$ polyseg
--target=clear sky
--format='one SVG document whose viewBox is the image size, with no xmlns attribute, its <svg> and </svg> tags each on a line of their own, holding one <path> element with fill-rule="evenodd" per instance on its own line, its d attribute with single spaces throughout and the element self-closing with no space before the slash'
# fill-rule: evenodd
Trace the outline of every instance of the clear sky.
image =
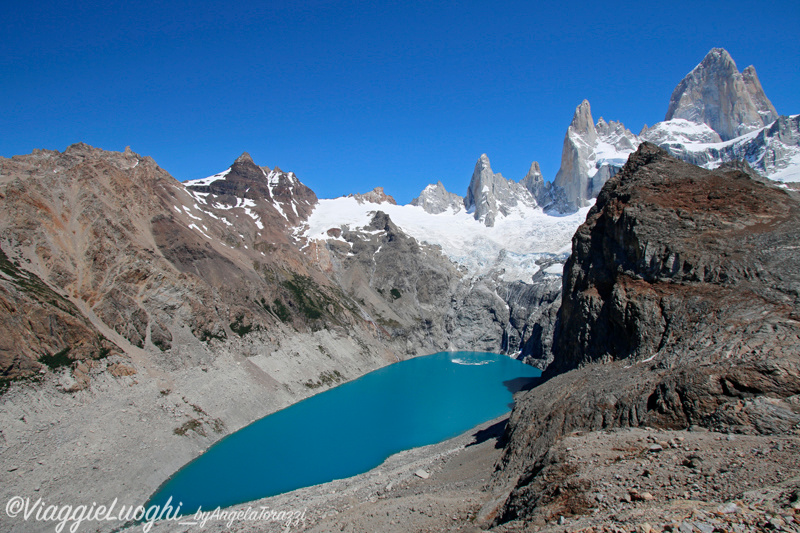
<svg viewBox="0 0 800 533">
<path fill-rule="evenodd" d="M 409 202 L 426 184 L 441 180 L 448 189 L 464 195 L 477 158 L 487 152 L 495 172 L 521 180 L 534 159 L 540 162 L 545 178 L 551 181 L 558 169 L 564 135 L 576 106 L 585 98 L 591 102 L 594 119 L 619 120 L 637 134 L 643 125 L 663 120 L 673 87 L 716 45 L 728 49 L 740 69 L 754 63 L 766 93 L 781 114 L 800 114 L 800 4 L 797 0 L 764 2 L 615 2 L 604 6 L 597 2 L 420 1 L 350 2 L 332 0 L 205 2 L 201 0 L 44 2 L 6 2 L 0 20 L 0 155 L 8 157 L 41 148 L 63 150 L 75 141 L 121 152 L 128 144 L 138 154 L 149 155 L 180 181 L 208 176 L 227 168 L 240 153 L 247 150 L 258 164 L 293 171 L 322 198 L 383 187 L 401 203 Z"/>
</svg>

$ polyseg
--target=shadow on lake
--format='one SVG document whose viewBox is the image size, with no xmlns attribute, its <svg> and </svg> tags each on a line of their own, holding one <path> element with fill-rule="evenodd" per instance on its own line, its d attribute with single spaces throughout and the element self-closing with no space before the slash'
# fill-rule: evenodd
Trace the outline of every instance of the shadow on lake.
<svg viewBox="0 0 800 533">
<path fill-rule="evenodd" d="M 473 434 L 475 441 L 465 446 L 468 447 L 478 445 L 491 439 L 497 439 L 494 447 L 497 449 L 503 448 L 505 444 L 504 435 L 508 421 L 508 417 L 506 417 L 496 423 L 484 429 L 479 430 Z"/>
<path fill-rule="evenodd" d="M 479 430 L 473 434 L 475 441 L 467 445 L 467 447 L 478 445 L 491 439 L 496 439 L 495 448 L 500 450 L 505 444 L 505 430 L 508 423 L 508 417 L 505 418 L 486 428 Z M 504 381 L 503 384 L 512 395 L 519 392 L 530 390 L 542 383 L 543 379 L 540 377 L 520 377 Z M 509 408 L 513 409 L 514 401 L 508 404 Z"/>
<path fill-rule="evenodd" d="M 543 380 L 540 375 L 537 377 L 519 377 L 504 381 L 503 384 L 507 389 L 507 390 L 513 394 L 523 391 L 529 390 L 539 385 Z"/>
</svg>

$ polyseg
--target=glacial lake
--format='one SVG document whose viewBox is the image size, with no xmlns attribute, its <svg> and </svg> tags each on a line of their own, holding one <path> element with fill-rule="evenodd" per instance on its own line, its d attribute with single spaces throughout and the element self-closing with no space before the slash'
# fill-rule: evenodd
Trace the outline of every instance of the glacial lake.
<svg viewBox="0 0 800 533">
<path fill-rule="evenodd" d="M 182 501 L 181 513 L 194 515 L 199 505 L 205 510 L 229 506 L 363 473 L 377 466 L 394 453 L 444 441 L 511 410 L 513 392 L 519 390 L 541 374 L 539 370 L 503 355 L 477 352 L 443 352 L 395 363 L 306 399 L 265 417 L 222 439 L 164 483 L 147 505 L 164 504 L 171 495 L 173 508 Z"/>
</svg>

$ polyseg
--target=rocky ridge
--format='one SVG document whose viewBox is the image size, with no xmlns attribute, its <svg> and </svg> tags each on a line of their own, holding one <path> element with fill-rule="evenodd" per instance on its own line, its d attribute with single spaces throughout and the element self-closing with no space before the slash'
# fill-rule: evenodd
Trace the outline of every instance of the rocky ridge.
<svg viewBox="0 0 800 533">
<path fill-rule="evenodd" d="M 358 203 L 363 203 L 365 202 L 379 204 L 385 202 L 396 206 L 396 200 L 391 196 L 386 194 L 383 187 L 377 187 L 367 193 L 358 193 L 347 195 L 356 199 Z"/>
<path fill-rule="evenodd" d="M 768 126 L 725 142 L 716 140 L 717 134 L 709 129 L 702 131 L 702 125 L 686 123 L 679 119 L 657 124 L 639 135 L 641 139 L 655 143 L 680 159 L 705 168 L 713 169 L 725 163 L 737 161 L 745 161 L 760 174 L 772 180 L 789 184 L 800 182 L 800 115 L 793 116 L 781 116 Z"/>
<path fill-rule="evenodd" d="M 537 487 L 547 451 L 558 438 L 571 432 L 643 426 L 679 429 L 697 425 L 729 433 L 791 435 L 800 428 L 800 380 L 799 259 L 793 237 L 800 224 L 800 201 L 792 193 L 755 180 L 740 170 L 707 171 L 677 160 L 655 146 L 643 143 L 618 175 L 610 180 L 573 240 L 573 252 L 565 268 L 563 299 L 554 340 L 554 361 L 545 373 L 550 379 L 519 398 L 507 430 L 508 442 L 495 477 L 498 483 L 510 482 L 513 487 L 499 521 L 529 520 L 536 511 Z"/>
</svg>

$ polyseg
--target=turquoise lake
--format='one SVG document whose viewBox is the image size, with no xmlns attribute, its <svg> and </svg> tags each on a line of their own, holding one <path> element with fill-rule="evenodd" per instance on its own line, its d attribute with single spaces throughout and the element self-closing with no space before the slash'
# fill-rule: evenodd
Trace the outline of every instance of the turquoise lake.
<svg viewBox="0 0 800 533">
<path fill-rule="evenodd" d="M 200 505 L 205 510 L 233 505 L 363 473 L 379 465 L 389 456 L 400 451 L 444 441 L 509 411 L 512 405 L 512 394 L 541 374 L 539 370 L 503 355 L 475 352 L 443 352 L 393 364 L 299 402 L 263 418 L 221 440 L 170 478 L 151 499 L 148 505 L 164 503 L 172 495 L 173 506 L 182 501 L 182 514 L 193 514 Z"/>
</svg>

